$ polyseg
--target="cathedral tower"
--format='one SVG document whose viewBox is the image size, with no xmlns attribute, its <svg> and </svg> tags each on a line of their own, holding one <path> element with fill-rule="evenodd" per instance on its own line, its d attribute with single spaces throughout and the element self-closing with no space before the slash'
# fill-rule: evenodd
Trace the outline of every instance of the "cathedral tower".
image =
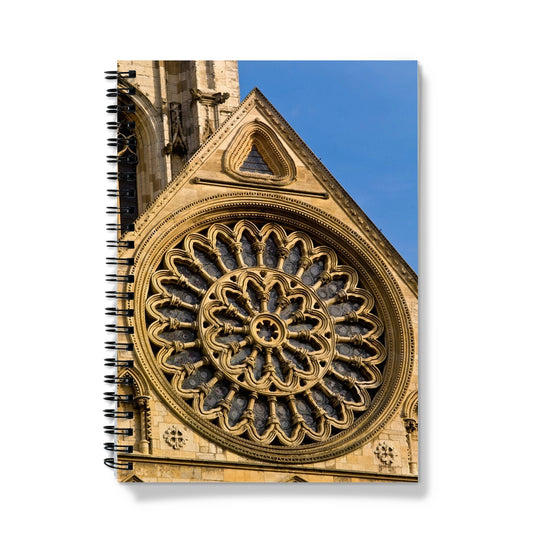
<svg viewBox="0 0 533 533">
<path fill-rule="evenodd" d="M 133 87 L 138 91 L 134 98 L 137 110 L 131 117 L 136 123 L 137 153 L 139 160 L 137 167 L 137 210 L 140 214 L 152 200 L 184 166 L 187 161 L 238 105 L 240 101 L 237 61 L 118 61 L 118 71 L 136 70 L 136 79 L 120 82 Z"/>
</svg>

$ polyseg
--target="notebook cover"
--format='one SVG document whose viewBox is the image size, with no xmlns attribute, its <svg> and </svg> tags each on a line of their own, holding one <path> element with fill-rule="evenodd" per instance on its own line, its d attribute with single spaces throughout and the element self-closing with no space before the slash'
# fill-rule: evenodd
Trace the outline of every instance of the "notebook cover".
<svg viewBox="0 0 533 533">
<path fill-rule="evenodd" d="M 118 157 L 118 219 L 116 337 L 117 356 L 116 461 L 119 482 L 416 482 L 418 478 L 418 370 L 417 274 L 386 238 L 395 231 L 394 222 L 382 233 L 355 201 L 380 187 L 383 172 L 400 176 L 411 197 L 388 204 L 382 191 L 383 209 L 400 223 L 409 206 L 416 206 L 417 160 L 416 62 L 317 62 L 312 66 L 325 77 L 322 107 L 303 107 L 294 101 L 295 116 L 310 115 L 333 163 L 337 159 L 318 112 L 340 92 L 350 125 L 347 135 L 354 141 L 348 157 L 360 162 L 360 174 L 334 177 L 258 87 L 240 99 L 238 61 L 118 61 L 118 72 L 135 71 L 135 77 L 118 76 L 119 96 Z M 347 93 L 335 90 L 336 71 L 343 68 L 356 68 Z M 395 160 L 389 141 L 401 147 L 402 155 Z M 391 161 L 409 161 L 408 171 Z M 307 66 L 294 62 L 294 73 Z M 264 62 L 264 69 L 272 69 L 276 63 Z"/>
</svg>

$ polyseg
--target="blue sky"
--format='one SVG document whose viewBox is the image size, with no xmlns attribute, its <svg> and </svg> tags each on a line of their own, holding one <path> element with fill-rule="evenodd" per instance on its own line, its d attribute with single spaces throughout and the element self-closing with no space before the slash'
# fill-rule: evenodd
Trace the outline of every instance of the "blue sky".
<svg viewBox="0 0 533 533">
<path fill-rule="evenodd" d="M 257 86 L 365 212 L 412 268 L 418 270 L 417 253 L 417 63 L 413 61 L 239 61 L 241 99 Z"/>
</svg>

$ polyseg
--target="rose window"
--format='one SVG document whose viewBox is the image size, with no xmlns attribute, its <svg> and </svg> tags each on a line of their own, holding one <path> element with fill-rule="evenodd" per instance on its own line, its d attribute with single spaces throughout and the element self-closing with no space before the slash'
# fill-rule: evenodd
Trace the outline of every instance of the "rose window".
<svg viewBox="0 0 533 533">
<path fill-rule="evenodd" d="M 166 252 L 158 269 L 152 274 L 150 295 L 146 304 L 148 332 L 156 368 L 168 382 L 173 397 L 187 413 L 204 427 L 213 427 L 214 434 L 232 436 L 255 445 L 293 447 L 323 442 L 353 426 L 369 407 L 382 382 L 381 371 L 387 354 L 381 340 L 385 329 L 375 312 L 373 295 L 361 286 L 355 269 L 341 262 L 332 248 L 315 243 L 309 235 L 301 231 L 288 232 L 273 222 L 260 227 L 246 220 L 231 224 L 213 224 L 204 232 L 190 233 L 175 247 Z"/>
</svg>

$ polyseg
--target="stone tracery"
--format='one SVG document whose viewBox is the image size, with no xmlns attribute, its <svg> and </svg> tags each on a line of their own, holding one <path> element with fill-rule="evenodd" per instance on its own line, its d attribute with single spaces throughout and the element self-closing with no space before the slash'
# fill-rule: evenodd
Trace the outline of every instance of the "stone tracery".
<svg viewBox="0 0 533 533">
<path fill-rule="evenodd" d="M 246 219 L 233 224 L 213 224 L 205 232 L 191 233 L 176 247 L 166 252 L 162 263 L 151 279 L 152 293 L 146 304 L 149 325 L 148 332 L 157 364 L 168 380 L 176 397 L 183 399 L 200 419 L 210 422 L 224 432 L 263 446 L 271 444 L 291 446 L 321 442 L 351 427 L 358 416 L 369 408 L 373 394 L 381 384 L 382 378 L 379 366 L 386 358 L 385 348 L 379 339 L 383 333 L 382 321 L 374 314 L 374 297 L 359 285 L 357 273 L 351 266 L 339 264 L 337 254 L 328 246 L 316 246 L 311 237 L 302 231 L 288 233 L 280 226 L 271 222 L 260 228 Z"/>
</svg>

